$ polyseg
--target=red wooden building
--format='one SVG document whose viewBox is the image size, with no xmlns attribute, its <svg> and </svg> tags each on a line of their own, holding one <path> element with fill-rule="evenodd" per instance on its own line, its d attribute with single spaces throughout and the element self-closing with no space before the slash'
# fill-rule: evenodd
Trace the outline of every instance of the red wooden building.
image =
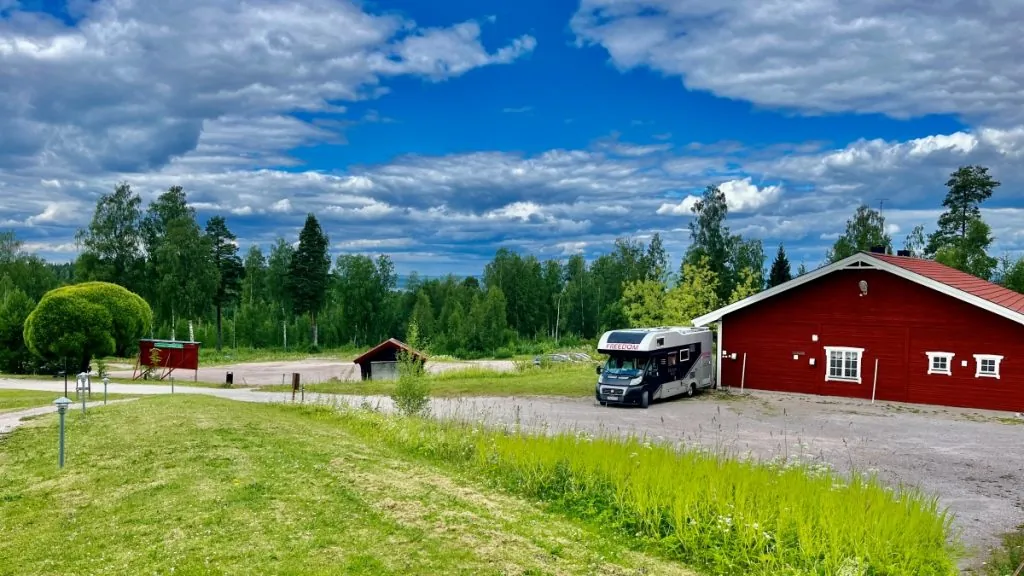
<svg viewBox="0 0 1024 576">
<path fill-rule="evenodd" d="M 693 320 L 695 326 L 718 322 L 718 384 L 724 386 L 860 398 L 1010 411 L 1024 411 L 1024 295 L 926 259 L 862 252 Z"/>
</svg>

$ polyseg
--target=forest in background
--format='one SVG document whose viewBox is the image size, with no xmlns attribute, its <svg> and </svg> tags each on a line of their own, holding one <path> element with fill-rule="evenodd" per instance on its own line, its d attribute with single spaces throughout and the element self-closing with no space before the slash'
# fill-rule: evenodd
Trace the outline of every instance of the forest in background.
<svg viewBox="0 0 1024 576">
<path fill-rule="evenodd" d="M 329 235 L 313 213 L 308 215 L 295 243 L 280 237 L 266 251 L 256 245 L 241 249 L 225 218 L 216 214 L 201 225 L 184 189 L 175 185 L 146 206 L 126 182 L 100 197 L 88 226 L 76 234 L 82 252 L 73 263 L 50 263 L 26 251 L 13 231 L 0 232 L 0 372 L 32 372 L 44 366 L 26 350 L 21 327 L 38 300 L 54 287 L 94 280 L 116 283 L 142 296 L 154 310 L 154 338 L 197 339 L 209 347 L 305 350 L 369 346 L 389 337 L 403 338 L 411 321 L 416 323 L 427 351 L 466 358 L 547 352 L 556 344 L 570 346 L 595 339 L 607 328 L 690 323 L 690 319 L 806 273 L 802 265 L 794 273 L 781 243 L 769 265 L 762 240 L 744 238 L 729 231 L 726 197 L 717 186 L 708 186 L 694 206 L 689 228 L 690 244 L 678 265 L 670 262 L 659 233 L 644 242 L 634 238 L 619 238 L 611 251 L 588 261 L 580 254 L 561 260 L 544 260 L 501 247 L 478 277 L 421 278 L 413 272 L 401 290 L 393 262 L 388 255 L 342 254 L 332 260 Z M 951 174 L 935 231 L 927 236 L 921 224 L 907 236 L 904 250 L 1024 292 L 1024 259 L 991 256 L 992 234 L 979 209 L 999 185 L 982 166 L 964 166 Z M 845 230 L 825 255 L 826 264 L 878 245 L 894 252 L 882 213 L 862 204 L 846 223 Z"/>
</svg>

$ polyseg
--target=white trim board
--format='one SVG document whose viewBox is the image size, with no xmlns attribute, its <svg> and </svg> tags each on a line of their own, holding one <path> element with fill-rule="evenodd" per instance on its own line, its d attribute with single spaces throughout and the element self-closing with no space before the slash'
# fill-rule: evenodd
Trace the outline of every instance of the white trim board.
<svg viewBox="0 0 1024 576">
<path fill-rule="evenodd" d="M 870 253 L 860 252 L 844 259 L 797 277 L 787 282 L 696 318 L 692 322 L 694 326 L 703 326 L 721 319 L 726 315 L 837 271 L 845 269 L 874 269 L 884 271 L 957 299 L 1020 324 L 1024 326 L 1024 315 L 1015 311 L 961 290 L 873 257 Z"/>
</svg>

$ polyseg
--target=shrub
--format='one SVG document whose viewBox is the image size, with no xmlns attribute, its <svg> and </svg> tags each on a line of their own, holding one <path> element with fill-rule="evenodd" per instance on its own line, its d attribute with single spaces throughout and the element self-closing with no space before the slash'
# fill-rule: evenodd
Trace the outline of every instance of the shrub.
<svg viewBox="0 0 1024 576">
<path fill-rule="evenodd" d="M 110 312 L 102 306 L 94 303 L 73 292 L 55 290 L 45 295 L 26 319 L 23 335 L 28 348 L 37 356 L 47 359 L 67 358 L 77 363 L 77 370 L 86 371 L 93 357 L 111 355 L 114 351 L 113 322 Z"/>
<path fill-rule="evenodd" d="M 86 371 L 93 357 L 124 354 L 152 327 L 152 311 L 148 304 L 139 296 L 116 284 L 100 282 L 88 282 L 54 289 L 46 293 L 25 321 L 23 335 L 29 350 L 41 358 L 52 360 L 68 358 L 78 362 L 78 370 Z"/>
<path fill-rule="evenodd" d="M 152 328 L 153 314 L 150 306 L 142 297 L 116 284 L 104 282 L 87 282 L 56 289 L 52 292 L 63 291 L 74 293 L 93 303 L 105 307 L 112 316 L 112 336 L 115 342 L 115 354 L 122 357 L 128 356 L 127 352 L 137 347 L 139 339 L 145 336 Z"/>
<path fill-rule="evenodd" d="M 503 347 L 496 350 L 493 357 L 496 359 L 508 359 L 514 357 L 514 352 L 510 349 L 506 347 Z"/>
<path fill-rule="evenodd" d="M 429 402 L 429 386 L 422 362 L 410 353 L 401 350 L 398 354 L 398 362 L 399 376 L 397 385 L 390 395 L 400 413 L 410 416 L 427 414 Z M 406 339 L 411 349 L 416 350 L 419 342 L 418 328 L 415 321 L 411 321 L 408 328 Z"/>
</svg>

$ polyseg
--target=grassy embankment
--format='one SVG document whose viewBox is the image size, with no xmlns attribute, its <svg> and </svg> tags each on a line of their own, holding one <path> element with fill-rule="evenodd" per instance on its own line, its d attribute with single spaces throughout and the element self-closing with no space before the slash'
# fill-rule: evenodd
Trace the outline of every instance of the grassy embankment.
<svg viewBox="0 0 1024 576">
<path fill-rule="evenodd" d="M 532 368 L 505 372 L 473 367 L 455 369 L 427 376 L 431 395 L 441 397 L 472 396 L 551 396 L 584 397 L 593 395 L 596 376 L 593 364 L 557 364 L 544 368 Z M 388 381 L 362 381 L 352 382 L 333 380 L 321 383 L 304 384 L 306 392 L 338 394 L 367 395 L 388 395 L 393 391 L 396 383 Z M 259 390 L 278 392 L 291 390 L 290 385 L 259 386 Z"/>
<path fill-rule="evenodd" d="M 733 461 L 649 443 L 566 435 L 538 437 L 458 423 L 396 418 L 370 412 L 315 406 L 250 405 L 203 397 L 162 396 L 71 417 L 68 468 L 59 473 L 54 464 L 54 417 L 43 418 L 13 432 L 0 447 L 0 573 L 196 573 L 475 574 L 562 574 L 687 573 L 684 563 L 705 574 L 781 575 L 828 574 L 954 575 L 954 553 L 946 544 L 950 523 L 932 500 L 911 491 L 893 492 L 864 477 L 845 481 L 824 470 Z"/>
<path fill-rule="evenodd" d="M 52 392 L 48 392 L 24 390 L 0 390 L 0 413 L 47 406 L 52 404 L 60 395 Z M 131 398 L 132 395 L 108 394 L 108 400 Z M 94 393 L 93 397 L 87 401 L 94 402 L 103 400 L 102 390 L 98 395 Z M 77 400 L 73 393 L 69 398 Z"/>
</svg>

